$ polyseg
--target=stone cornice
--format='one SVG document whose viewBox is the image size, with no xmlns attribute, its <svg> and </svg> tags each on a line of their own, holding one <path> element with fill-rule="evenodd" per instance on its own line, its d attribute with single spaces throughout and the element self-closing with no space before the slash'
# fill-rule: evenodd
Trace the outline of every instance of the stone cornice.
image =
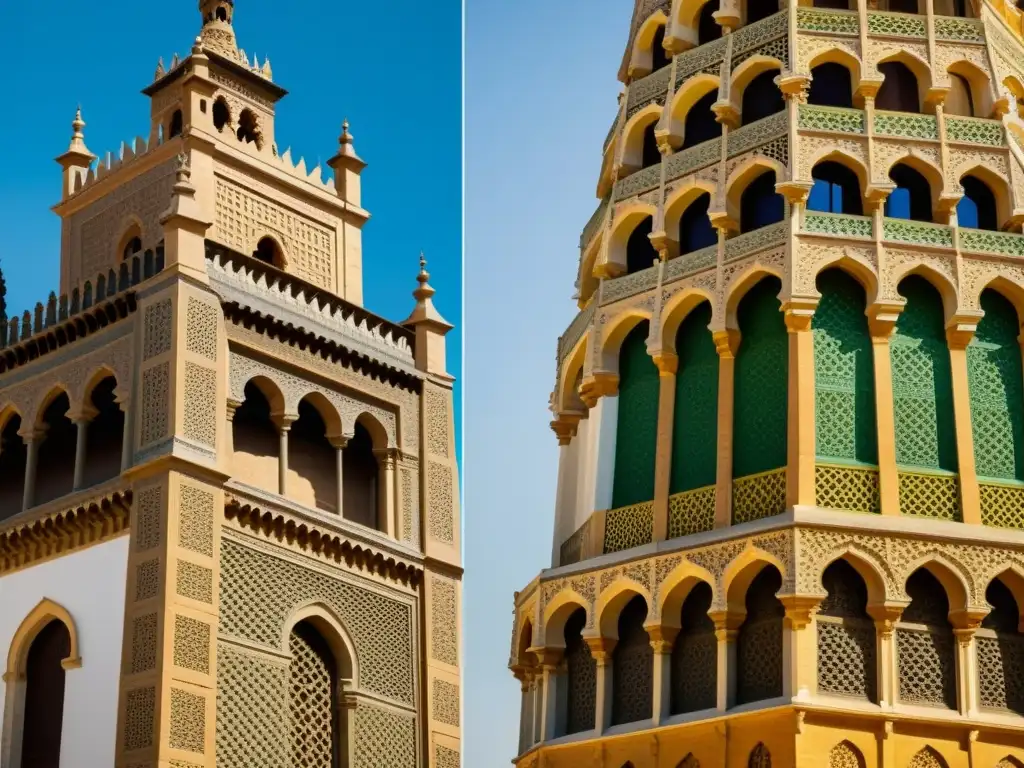
<svg viewBox="0 0 1024 768">
<path fill-rule="evenodd" d="M 4 574 L 117 537 L 128 532 L 132 493 L 119 478 L 106 484 L 29 510 L 7 520 L 0 521 L 0 574 Z"/>
<path fill-rule="evenodd" d="M 306 553 L 395 581 L 407 586 L 417 587 L 422 577 L 423 568 L 422 558 L 413 550 L 398 542 L 392 541 L 368 529 L 356 531 L 357 526 L 334 515 L 329 515 L 301 507 L 283 499 L 276 502 L 256 498 L 256 494 L 232 483 L 225 491 L 225 519 L 229 526 L 253 532 L 266 539 L 285 543 Z"/>
</svg>

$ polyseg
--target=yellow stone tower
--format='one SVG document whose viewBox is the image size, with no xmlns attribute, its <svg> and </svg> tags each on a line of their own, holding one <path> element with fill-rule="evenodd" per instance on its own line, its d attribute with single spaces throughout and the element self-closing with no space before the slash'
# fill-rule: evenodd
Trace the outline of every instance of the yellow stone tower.
<svg viewBox="0 0 1024 768">
<path fill-rule="evenodd" d="M 451 378 L 446 369 L 445 336 L 451 327 L 437 312 L 423 259 L 407 320 L 392 323 L 362 307 L 362 162 L 345 122 L 328 178 L 276 144 L 275 113 L 286 91 L 274 82 L 270 61 L 251 61 L 235 40 L 233 0 L 201 0 L 202 29 L 187 57 L 159 63 L 145 94 L 152 100 L 149 133 L 99 160 L 87 149 L 80 110 L 68 151 L 58 158 L 63 174 L 60 292 L 19 317 L 0 317 L 0 648 L 6 655 L 0 764 L 6 766 L 368 768 L 458 767 L 460 738 L 460 521 Z"/>
<path fill-rule="evenodd" d="M 1024 313 L 1024 51 L 1021 10 L 1001 0 L 636 0 L 620 74 L 624 87 L 603 151 L 596 212 L 581 234 L 577 316 L 558 341 L 556 382 L 550 405 L 560 450 L 551 565 L 516 595 L 510 667 L 523 689 L 518 764 L 522 768 L 803 768 L 1008 768 L 1024 766 L 1024 377 L 1020 326 Z"/>
</svg>

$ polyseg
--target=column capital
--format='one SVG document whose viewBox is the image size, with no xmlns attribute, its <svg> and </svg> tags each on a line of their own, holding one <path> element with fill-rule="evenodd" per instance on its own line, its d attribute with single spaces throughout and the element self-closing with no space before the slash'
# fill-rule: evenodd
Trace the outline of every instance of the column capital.
<svg viewBox="0 0 1024 768">
<path fill-rule="evenodd" d="M 712 335 L 716 350 L 720 358 L 734 358 L 739 348 L 741 340 L 741 335 L 739 329 L 725 329 L 713 331 Z"/>
<path fill-rule="evenodd" d="M 709 610 L 708 615 L 714 624 L 716 633 L 719 639 L 723 639 L 723 635 L 719 633 L 725 633 L 729 639 L 734 639 L 735 635 L 745 619 L 746 615 L 746 611 L 731 611 L 727 609 Z"/>
<path fill-rule="evenodd" d="M 812 77 L 807 74 L 800 74 L 789 72 L 784 72 L 774 78 L 774 81 L 782 92 L 787 101 L 795 100 L 799 103 L 806 103 L 808 92 Z"/>
<path fill-rule="evenodd" d="M 873 340 L 887 339 L 891 336 L 899 316 L 905 305 L 905 301 L 897 302 L 879 301 L 868 306 L 866 313 L 868 317 L 869 332 Z"/>
<path fill-rule="evenodd" d="M 966 608 L 950 611 L 949 615 L 949 619 L 954 628 L 954 633 L 961 632 L 972 634 L 980 627 L 982 622 L 989 612 L 988 607 L 972 606 L 967 606 Z"/>
<path fill-rule="evenodd" d="M 582 381 L 579 390 L 581 400 L 590 408 L 594 407 L 602 396 L 618 396 L 619 377 L 617 373 L 598 371 L 593 373 Z"/>
<path fill-rule="evenodd" d="M 585 637 L 584 640 L 587 644 L 590 650 L 592 655 L 599 666 L 606 666 L 611 660 L 612 654 L 617 644 L 617 639 L 601 637 Z"/>
<path fill-rule="evenodd" d="M 659 375 L 664 376 L 673 375 L 677 375 L 679 359 L 677 353 L 663 351 L 652 354 L 652 358 L 659 371 Z"/>
<path fill-rule="evenodd" d="M 787 628 L 798 630 L 802 629 L 808 625 L 818 611 L 824 596 L 820 595 L 786 595 L 778 597 L 785 610 L 785 618 L 784 622 Z"/>
<path fill-rule="evenodd" d="M 876 629 L 880 634 L 886 637 L 891 637 L 896 625 L 908 603 L 904 602 L 887 601 L 882 603 L 870 604 L 866 607 L 866 613 L 874 620 Z"/>
<path fill-rule="evenodd" d="M 350 436 L 340 435 L 333 436 L 329 435 L 326 438 L 332 447 L 339 450 L 344 449 L 347 445 L 351 438 Z"/>
<path fill-rule="evenodd" d="M 87 424 L 93 420 L 99 413 L 97 409 L 87 404 L 83 404 L 82 406 L 67 413 L 67 418 L 73 423 L 77 425 L 82 424 Z"/>
<path fill-rule="evenodd" d="M 725 126 L 731 129 L 735 129 L 739 127 L 741 121 L 741 117 L 738 109 L 728 100 L 720 99 L 713 104 L 711 108 L 712 112 L 716 115 L 716 121 Z"/>
<path fill-rule="evenodd" d="M 42 440 L 46 435 L 49 428 L 46 423 L 37 426 L 29 424 L 20 428 L 17 432 L 18 436 L 27 444 L 34 443 Z"/>
<path fill-rule="evenodd" d="M 654 625 L 645 626 L 652 647 L 655 653 L 664 655 L 671 653 L 673 645 L 680 631 L 680 628 L 658 624 Z"/>
<path fill-rule="evenodd" d="M 547 647 L 540 646 L 527 649 L 527 653 L 532 654 L 537 660 L 538 666 L 543 670 L 551 672 L 555 671 L 561 663 L 565 652 L 564 648 Z"/>
<path fill-rule="evenodd" d="M 729 232 L 739 232 L 739 223 L 729 215 L 727 211 L 723 210 L 708 210 L 709 221 L 715 229 L 728 235 Z"/>
<path fill-rule="evenodd" d="M 297 414 L 289 414 L 281 412 L 271 414 L 271 419 L 280 432 L 281 433 L 289 431 L 293 423 L 297 421 L 299 417 Z"/>
<path fill-rule="evenodd" d="M 373 450 L 373 454 L 377 459 L 382 469 L 390 471 L 396 467 L 398 450 L 395 448 L 386 448 L 384 449 L 377 449 Z"/>
<path fill-rule="evenodd" d="M 815 311 L 819 303 L 819 299 L 815 297 L 791 297 L 782 305 L 782 309 L 785 314 L 785 322 L 788 332 L 805 332 L 810 330 Z"/>
<path fill-rule="evenodd" d="M 576 436 L 579 422 L 581 421 L 583 414 L 571 411 L 558 412 L 555 419 L 550 422 L 550 426 L 557 437 L 559 446 L 569 445 L 572 439 Z"/>
<path fill-rule="evenodd" d="M 965 349 L 970 343 L 974 336 L 979 321 L 984 313 L 978 312 L 960 312 L 950 319 L 946 326 L 946 339 L 951 349 Z"/>
<path fill-rule="evenodd" d="M 244 402 L 228 397 L 226 403 L 227 418 L 232 421 L 237 410 Z"/>
<path fill-rule="evenodd" d="M 803 205 L 807 200 L 813 186 L 813 182 L 809 181 L 803 181 L 792 180 L 777 182 L 775 186 L 776 192 L 784 197 L 793 205 Z"/>
</svg>

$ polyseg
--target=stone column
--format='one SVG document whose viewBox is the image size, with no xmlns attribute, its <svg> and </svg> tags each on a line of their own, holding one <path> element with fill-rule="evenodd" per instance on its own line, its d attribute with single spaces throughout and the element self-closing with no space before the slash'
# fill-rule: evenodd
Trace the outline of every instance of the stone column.
<svg viewBox="0 0 1024 768">
<path fill-rule="evenodd" d="M 131 397 L 128 395 L 118 395 L 115 399 L 123 414 L 122 452 L 121 459 L 121 472 L 124 473 L 130 468 L 133 463 L 133 450 L 134 418 Z M 230 436 L 230 429 L 228 433 Z"/>
<path fill-rule="evenodd" d="M 816 299 L 793 299 L 785 305 L 785 320 L 788 332 L 788 413 L 787 418 L 788 440 L 788 462 L 786 487 L 787 507 L 798 505 L 812 506 L 816 503 L 815 472 L 816 450 L 814 344 L 811 322 L 817 303 Z"/>
<path fill-rule="evenodd" d="M 275 414 L 272 417 L 278 430 L 279 438 L 279 470 L 278 474 L 279 482 L 279 494 L 285 498 L 287 495 L 287 481 L 289 461 L 288 455 L 289 445 L 288 435 L 291 425 L 297 420 L 297 416 L 282 414 Z"/>
<path fill-rule="evenodd" d="M 894 706 L 898 699 L 898 669 L 895 634 L 895 627 L 905 606 L 897 604 L 877 604 L 867 606 L 867 613 L 874 619 L 876 631 L 876 651 L 877 693 L 880 707 L 885 710 Z"/>
<path fill-rule="evenodd" d="M 599 736 L 603 734 L 611 724 L 612 714 L 613 681 L 612 672 L 612 654 L 617 641 L 609 638 L 598 637 L 596 638 L 585 638 L 596 664 L 595 734 Z"/>
<path fill-rule="evenodd" d="M 976 649 L 976 633 L 988 611 L 986 606 L 986 610 L 962 609 L 951 612 L 950 618 L 956 642 L 957 708 L 962 717 L 975 717 L 978 713 L 978 671 Z"/>
<path fill-rule="evenodd" d="M 19 432 L 26 445 L 27 455 L 24 479 L 23 498 L 23 511 L 30 509 L 34 504 L 39 446 L 45 437 L 45 428 L 31 429 L 25 432 Z"/>
<path fill-rule="evenodd" d="M 72 420 L 76 427 L 76 447 L 73 480 L 73 490 L 77 491 L 83 488 L 86 459 L 88 432 L 88 428 L 91 416 L 84 414 L 79 414 Z"/>
<path fill-rule="evenodd" d="M 734 386 L 735 357 L 740 345 L 740 332 L 732 329 L 714 332 L 713 337 L 719 357 L 718 416 L 718 432 L 717 436 L 718 454 L 716 481 L 716 503 L 715 528 L 731 526 L 732 500 Z"/>
<path fill-rule="evenodd" d="M 974 335 L 977 319 L 954 317 L 947 329 L 947 336 L 951 365 L 952 390 L 956 436 L 956 445 L 962 508 L 962 519 L 964 523 L 981 524 L 980 494 L 975 467 L 967 362 L 967 347 Z"/>
<path fill-rule="evenodd" d="M 673 445 L 674 411 L 678 358 L 676 354 L 662 353 L 654 356 L 654 361 L 659 371 L 659 394 L 655 472 L 653 541 L 662 541 L 668 538 L 669 520 L 669 499 Z"/>
<path fill-rule="evenodd" d="M 716 683 L 717 681 L 717 709 L 722 713 L 735 705 L 736 695 L 736 652 L 738 632 L 744 617 L 725 610 L 708 612 L 715 625 L 715 632 L 718 643 Z"/>
<path fill-rule="evenodd" d="M 343 504 L 344 498 L 344 451 L 349 439 L 343 436 L 328 438 L 331 445 L 335 448 L 336 454 L 336 510 L 339 517 L 344 517 L 344 508 Z"/>
<path fill-rule="evenodd" d="M 536 653 L 539 663 L 541 682 L 540 730 L 535 741 L 546 741 L 555 737 L 557 714 L 557 687 L 558 667 L 564 653 L 564 649 L 541 649 Z"/>
<path fill-rule="evenodd" d="M 225 452 L 227 461 L 230 462 L 234 453 L 233 430 L 233 422 L 237 409 L 243 404 L 239 401 L 229 398 L 226 403 L 225 441 Z"/>
<path fill-rule="evenodd" d="M 380 471 L 378 477 L 378 508 L 377 512 L 378 524 L 378 529 L 391 537 L 396 537 L 395 514 L 395 477 L 396 451 L 392 449 L 385 449 L 380 451 L 374 451 L 377 458 Z"/>
<path fill-rule="evenodd" d="M 677 628 L 660 625 L 646 627 L 654 651 L 653 668 L 653 688 L 652 719 L 653 725 L 657 728 L 671 713 L 671 655 L 674 642 L 680 630 Z"/>
<path fill-rule="evenodd" d="M 787 699 L 810 700 L 817 692 L 817 627 L 814 617 L 823 599 L 819 596 L 792 595 L 780 597 L 785 609 L 783 644 L 783 694 Z"/>
<path fill-rule="evenodd" d="M 900 310 L 898 306 L 873 305 L 869 310 L 869 330 L 871 335 L 874 377 L 881 514 L 886 515 L 899 515 L 899 484 L 896 454 L 894 406 L 889 339 Z"/>
</svg>

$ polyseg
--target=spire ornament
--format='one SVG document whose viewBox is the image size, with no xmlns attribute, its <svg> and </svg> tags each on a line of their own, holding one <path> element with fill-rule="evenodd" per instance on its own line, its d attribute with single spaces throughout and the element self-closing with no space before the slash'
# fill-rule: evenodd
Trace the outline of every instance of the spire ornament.
<svg viewBox="0 0 1024 768">
<path fill-rule="evenodd" d="M 416 305 L 412 313 L 402 325 L 430 324 L 439 329 L 443 328 L 445 333 L 453 327 L 440 314 L 434 306 L 432 300 L 437 291 L 429 284 L 430 274 L 426 269 L 427 261 L 422 251 L 419 258 L 419 272 L 416 279 L 419 286 L 411 293 L 416 300 Z"/>
<path fill-rule="evenodd" d="M 85 144 L 83 130 L 87 123 L 82 119 L 82 112 L 80 104 L 76 109 L 76 113 L 72 123 L 73 133 L 68 150 L 69 153 L 74 152 L 74 153 L 91 154 Z"/>
</svg>

